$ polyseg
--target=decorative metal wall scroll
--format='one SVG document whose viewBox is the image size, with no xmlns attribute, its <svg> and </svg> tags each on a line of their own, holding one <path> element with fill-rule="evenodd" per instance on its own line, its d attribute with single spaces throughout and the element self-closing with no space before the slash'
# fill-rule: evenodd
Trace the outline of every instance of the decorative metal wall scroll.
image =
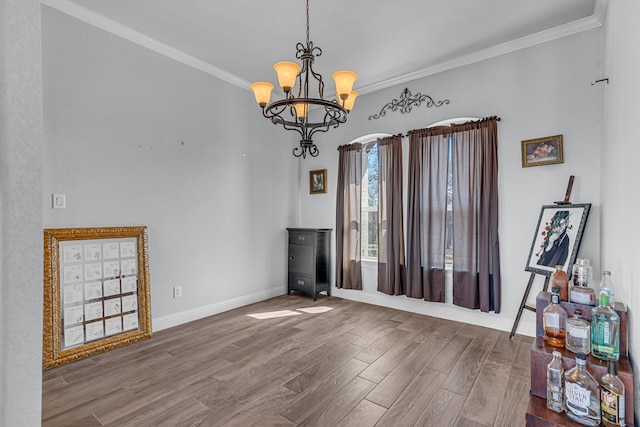
<svg viewBox="0 0 640 427">
<path fill-rule="evenodd" d="M 435 101 L 429 96 L 418 93 L 414 96 L 406 87 L 401 94 L 400 99 L 394 99 L 383 107 L 379 113 L 368 117 L 369 120 L 379 118 L 386 115 L 386 110 L 399 111 L 403 114 L 411 112 L 412 108 L 415 106 L 420 106 L 424 101 L 427 108 L 434 107 L 441 107 L 442 105 L 449 104 L 450 100 Z"/>
</svg>

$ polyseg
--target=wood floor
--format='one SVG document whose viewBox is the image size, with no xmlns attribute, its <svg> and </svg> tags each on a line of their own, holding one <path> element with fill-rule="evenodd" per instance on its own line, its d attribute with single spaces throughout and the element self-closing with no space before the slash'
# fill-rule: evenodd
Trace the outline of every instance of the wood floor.
<svg viewBox="0 0 640 427">
<path fill-rule="evenodd" d="M 315 302 L 309 297 L 297 294 L 276 298 L 155 333 L 152 338 L 126 347 L 46 371 L 43 377 L 43 426 L 283 426 L 524 426 L 530 386 L 530 353 L 532 338 L 517 335 L 510 341 L 507 333 L 480 327 L 322 295 Z M 331 311 L 259 320 L 246 314 L 298 309 L 310 307 L 332 307 Z"/>
</svg>

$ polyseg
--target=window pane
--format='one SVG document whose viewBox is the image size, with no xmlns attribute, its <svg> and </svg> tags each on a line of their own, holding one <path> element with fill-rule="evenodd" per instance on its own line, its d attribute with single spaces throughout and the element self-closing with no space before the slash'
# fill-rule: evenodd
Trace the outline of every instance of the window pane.
<svg viewBox="0 0 640 427">
<path fill-rule="evenodd" d="M 449 134 L 448 143 L 448 154 L 447 158 L 448 162 L 447 167 L 447 203 L 445 239 L 445 264 L 453 264 L 453 217 L 452 213 L 453 195 L 453 172 L 452 168 L 453 150 L 453 136 Z"/>
<path fill-rule="evenodd" d="M 364 152 L 363 161 L 364 162 L 363 169 L 365 170 L 363 178 L 362 195 L 362 232 L 361 236 L 362 240 L 362 257 L 377 258 L 378 254 L 378 150 L 377 143 Z"/>
<path fill-rule="evenodd" d="M 364 213 L 367 217 L 368 221 L 368 226 L 366 232 L 367 236 L 368 235 L 366 248 L 364 248 L 365 252 L 364 256 L 377 258 L 378 254 L 378 214 L 377 210 Z"/>
<path fill-rule="evenodd" d="M 378 207 L 378 148 L 377 143 L 374 147 L 369 150 L 368 155 L 368 196 L 368 205 Z"/>
</svg>

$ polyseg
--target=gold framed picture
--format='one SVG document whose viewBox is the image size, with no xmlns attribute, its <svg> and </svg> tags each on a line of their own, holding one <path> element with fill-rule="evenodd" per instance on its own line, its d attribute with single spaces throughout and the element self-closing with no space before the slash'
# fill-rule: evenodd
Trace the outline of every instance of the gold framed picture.
<svg viewBox="0 0 640 427">
<path fill-rule="evenodd" d="M 310 194 L 316 194 L 327 193 L 327 169 L 323 169 L 321 170 L 316 170 L 310 171 L 309 180 L 310 178 Z"/>
<path fill-rule="evenodd" d="M 527 140 L 523 140 L 521 143 L 522 159 L 522 167 L 529 167 L 563 163 L 563 135 L 555 135 L 546 137 Z"/>
<path fill-rule="evenodd" d="M 44 229 L 44 305 L 43 334 L 43 369 L 48 369 L 152 337 L 146 226 L 128 227 Z"/>
</svg>

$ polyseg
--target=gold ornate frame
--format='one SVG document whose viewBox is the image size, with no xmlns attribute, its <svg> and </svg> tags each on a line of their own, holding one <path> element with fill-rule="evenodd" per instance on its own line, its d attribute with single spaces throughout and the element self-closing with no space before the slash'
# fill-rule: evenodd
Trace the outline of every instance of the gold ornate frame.
<svg viewBox="0 0 640 427">
<path fill-rule="evenodd" d="M 151 322 L 149 275 L 147 247 L 147 229 L 143 226 L 125 227 L 44 229 L 44 308 L 43 331 L 43 369 L 48 369 L 152 337 Z M 86 312 L 86 291 L 82 293 L 82 300 L 77 305 L 82 320 L 76 328 L 80 328 L 83 335 L 83 342 L 65 349 L 64 334 L 64 324 L 61 291 L 63 287 L 63 260 L 60 249 L 70 241 L 75 241 L 86 250 L 86 245 L 94 246 L 100 245 L 100 254 L 96 256 L 94 264 L 101 264 L 100 269 L 104 267 L 102 256 L 102 248 L 105 244 L 118 242 L 136 242 L 128 246 L 134 248 L 135 254 L 130 254 L 128 262 L 135 260 L 136 273 L 128 276 L 129 280 L 135 276 L 136 288 L 123 297 L 135 295 L 134 304 L 137 299 L 137 309 L 130 310 L 129 315 L 137 313 L 137 326 L 133 317 L 136 328 L 109 335 L 103 333 L 105 337 L 86 342 L 84 332 L 87 327 Z M 107 299 L 100 287 L 100 295 L 97 300 L 103 302 Z M 103 315 L 104 321 L 117 318 L 118 314 L 107 316 Z M 116 279 L 120 281 L 125 277 L 119 269 Z M 118 243 L 118 263 L 123 256 Z M 74 266 L 79 270 L 86 268 L 81 260 L 80 267 Z M 124 318 L 128 314 L 121 311 L 120 316 Z M 121 298 L 119 310 L 123 310 Z M 86 273 L 80 280 L 86 280 Z"/>
<path fill-rule="evenodd" d="M 310 171 L 309 175 L 310 189 L 310 194 L 318 194 L 327 193 L 327 169 L 323 169 L 321 170 L 314 170 Z"/>
<path fill-rule="evenodd" d="M 564 163 L 563 152 L 563 134 L 521 141 L 522 167 L 529 167 Z"/>
</svg>

